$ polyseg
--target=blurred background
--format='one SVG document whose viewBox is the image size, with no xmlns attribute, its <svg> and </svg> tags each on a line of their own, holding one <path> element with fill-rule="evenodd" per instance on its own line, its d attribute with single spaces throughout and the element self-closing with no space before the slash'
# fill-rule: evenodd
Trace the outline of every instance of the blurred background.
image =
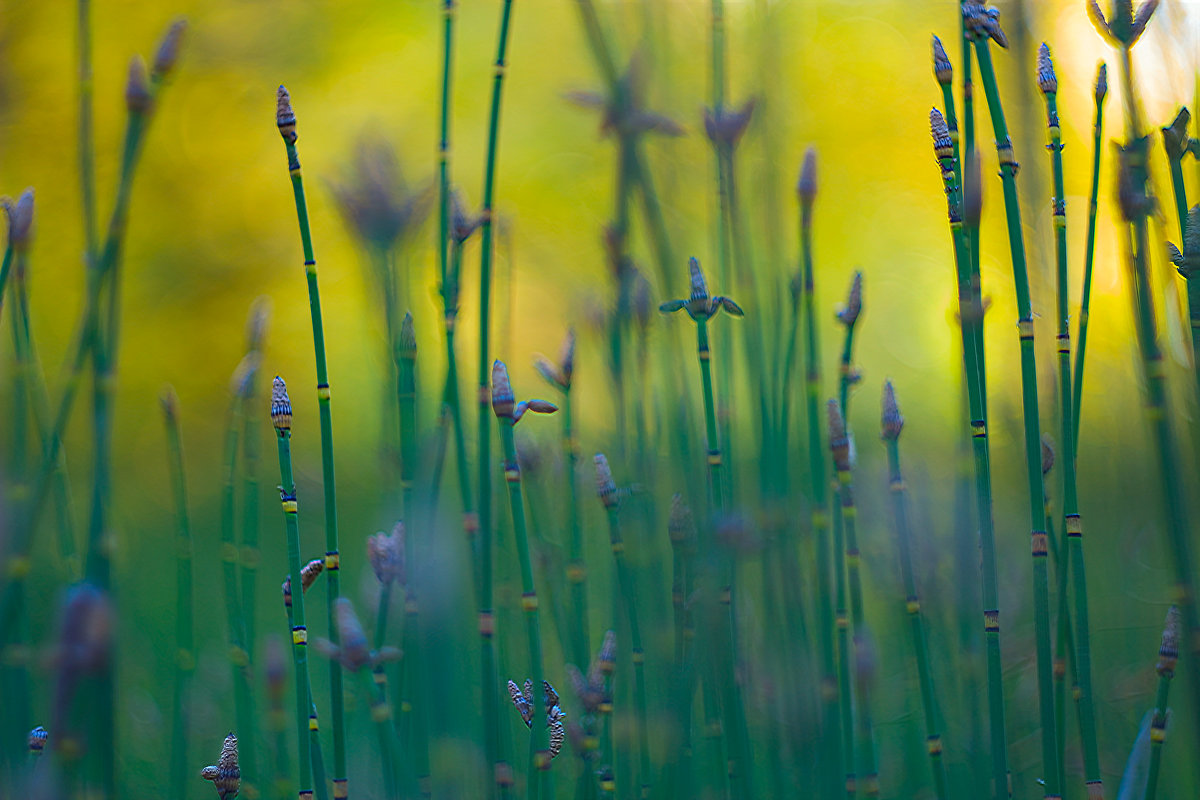
<svg viewBox="0 0 1200 800">
<path fill-rule="evenodd" d="M 134 190 L 127 239 L 114 460 L 121 768 L 128 797 L 163 796 L 173 667 L 174 521 L 158 395 L 168 381 L 179 391 L 196 546 L 198 667 L 193 732 L 196 769 L 212 760 L 232 722 L 226 643 L 219 603 L 217 501 L 228 379 L 243 353 L 245 317 L 255 297 L 268 296 L 273 312 L 262 373 L 284 375 L 292 387 L 302 534 L 315 555 L 320 546 L 321 472 L 310 324 L 294 208 L 273 112 L 275 87 L 285 82 L 295 105 L 323 298 L 337 448 L 344 591 L 364 610 L 373 606 L 374 580 L 364 558 L 366 535 L 391 527 L 399 508 L 386 327 L 367 252 L 339 204 L 339 190 L 363 184 L 364 170 L 411 207 L 393 249 L 400 302 L 417 321 L 421 429 L 433 431 L 444 364 L 436 270 L 435 168 L 441 44 L 439 3 L 180 0 L 172 4 L 95 0 L 93 9 L 96 162 L 101 220 L 111 207 L 125 113 L 122 95 L 129 55 L 148 54 L 176 14 L 190 22 L 181 62 L 158 104 Z M 861 545 L 881 658 L 877 717 L 884 797 L 923 796 L 923 737 L 886 501 L 884 452 L 876 437 L 881 381 L 893 379 L 907 420 L 904 448 L 935 669 L 947 687 L 946 757 L 952 771 L 968 770 L 969 705 L 953 688 L 960 584 L 977 585 L 952 560 L 956 467 L 964 425 L 952 262 L 943 195 L 928 136 L 928 109 L 942 100 L 931 70 L 930 33 L 940 33 L 958 70 L 958 2 L 727 1 L 731 103 L 759 102 L 737 155 L 755 263 L 782 288 L 798 264 L 794 183 L 807 146 L 820 153 L 815 252 L 826 391 L 831 391 L 840 339 L 830 323 L 856 268 L 866 276 L 856 360 L 864 373 L 850 413 L 857 444 Z M 555 354 L 569 325 L 580 333 L 576 398 L 584 457 L 614 441 L 603 322 L 615 294 L 601 235 L 613 207 L 614 144 L 601 133 L 601 115 L 566 96 L 602 88 L 573 2 L 522 0 L 515 4 L 498 167 L 494 356 L 508 361 L 518 396 L 554 396 L 532 369 L 533 353 Z M 1130 303 L 1116 236 L 1111 153 L 1105 151 L 1078 466 L 1087 537 L 1097 711 L 1105 778 L 1115 784 L 1154 692 L 1153 669 L 1170 583 L 1155 462 L 1143 418 Z M 53 398 L 84 298 L 83 236 L 76 148 L 77 100 L 74 3 L 7 3 L 0 9 L 0 192 L 37 191 L 37 230 L 31 258 L 32 323 Z M 1091 161 L 1092 84 L 1098 60 L 1115 58 L 1087 20 L 1083 0 L 998 3 L 1011 48 L 995 54 L 1018 161 L 1038 339 L 1044 430 L 1055 431 L 1054 267 L 1044 109 L 1032 75 L 1039 42 L 1055 49 L 1064 143 L 1073 312 L 1078 302 Z M 646 140 L 678 263 L 664 286 L 638 217 L 630 251 L 651 282 L 653 303 L 687 295 L 686 256 L 715 265 L 715 170 L 701 115 L 709 99 L 708 4 L 697 0 L 599 2 L 622 63 L 638 53 L 647 106 L 679 123 L 683 135 Z M 1011 760 L 1017 797 L 1034 796 L 1040 766 L 1015 303 L 998 181 L 986 182 L 983 265 L 992 441 Z M 444 679 L 430 691 L 447 695 L 434 778 L 471 797 L 469 770 L 477 711 L 469 574 L 453 515 L 440 530 L 421 532 L 444 619 L 462 632 L 444 635 Z M 463 0 L 459 6 L 453 101 L 452 179 L 473 211 L 480 199 L 499 1 Z M 1164 0 L 1134 58 L 1141 104 L 1155 129 L 1196 98 L 1200 49 L 1200 3 Z M 1181 281 L 1163 257 L 1153 268 L 1177 433 L 1197 426 Z M 550 553 L 563 542 L 558 421 L 536 419 L 517 430 L 522 448 L 542 459 L 529 479 L 535 521 Z M 635 532 L 628 552 L 645 590 L 656 650 L 669 654 L 669 548 L 663 527 Z M 263 426 L 262 583 L 286 575 L 285 540 L 274 502 L 273 452 Z M 478 239 L 466 247 L 458 347 L 465 399 L 475 379 Z M 50 630 L 60 588 L 51 536 L 36 544 L 32 629 Z M 1177 796 L 1195 795 L 1192 733 L 1178 725 L 1162 780 Z M 78 411 L 65 447 L 82 518 L 91 472 L 87 414 Z M 604 522 L 586 460 L 581 471 L 589 557 L 608 570 Z M 662 510 L 674 490 L 661 446 L 645 475 L 617 463 L 618 482 L 646 481 Z M 697 379 L 681 318 L 653 316 L 648 337 L 676 347 L 689 381 Z M 515 560 L 502 542 L 501 604 L 510 599 L 515 660 L 525 654 L 516 616 Z M 732 399 L 734 440 L 755 435 L 758 425 L 745 387 Z M 286 632 L 273 587 L 255 611 L 261 631 Z M 980 91 L 976 109 L 985 178 L 997 172 Z M 1121 134 L 1122 89 L 1111 77 L 1105 136 Z M 545 620 L 547 674 L 561 680 L 562 646 Z M 1158 197 L 1170 197 L 1158 140 L 1151 149 Z M 1153 238 L 1179 242 L 1173 212 L 1156 219 Z M 746 604 L 749 642 L 765 639 L 759 610 Z M 1185 441 L 1188 487 L 1196 485 L 1196 451 Z M 351 775 L 374 759 L 367 746 L 351 754 Z M 611 624 L 593 601 L 593 641 Z M 326 698 L 326 669 L 315 668 L 314 694 Z M 33 709 L 44 708 L 48 685 L 37 682 Z M 739 298 L 748 316 L 775 312 Z M 668 389 L 651 374 L 648 398 Z M 1075 745 L 1067 772 L 1080 772 Z"/>
</svg>

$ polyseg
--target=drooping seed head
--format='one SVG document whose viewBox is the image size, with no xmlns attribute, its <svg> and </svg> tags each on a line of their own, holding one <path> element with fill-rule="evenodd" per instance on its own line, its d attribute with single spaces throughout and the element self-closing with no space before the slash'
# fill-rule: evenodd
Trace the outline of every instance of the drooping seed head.
<svg viewBox="0 0 1200 800">
<path fill-rule="evenodd" d="M 38 726 L 29 731 L 27 742 L 29 751 L 33 753 L 39 753 L 43 751 L 48 737 L 48 732 L 43 726 Z"/>
<path fill-rule="evenodd" d="M 844 417 L 840 405 L 836 399 L 830 399 L 827 403 L 827 414 L 831 449 L 836 470 L 841 472 L 848 471 L 850 467 L 850 444 L 846 429 Z"/>
<path fill-rule="evenodd" d="M 970 227 L 978 227 L 981 219 L 983 202 L 983 190 L 978 152 L 972 152 L 964 165 L 963 176 L 963 219 L 965 224 Z"/>
<path fill-rule="evenodd" d="M 531 726 L 533 710 L 531 703 L 531 699 L 514 681 L 508 680 L 507 686 L 510 696 L 516 708 L 522 719 L 527 726 Z"/>
<path fill-rule="evenodd" d="M 351 672 L 357 672 L 371 663 L 372 659 L 366 634 L 349 599 L 340 596 L 335 603 L 335 618 L 339 634 L 340 652 L 339 662 Z"/>
<path fill-rule="evenodd" d="M 280 432 L 290 430 L 292 421 L 292 409 L 285 382 L 278 374 L 273 380 L 272 387 L 271 410 L 271 417 L 274 427 Z"/>
<path fill-rule="evenodd" d="M 939 37 L 935 34 L 932 38 L 933 60 L 933 65 L 935 77 L 938 83 L 943 86 L 947 86 L 952 82 L 953 76 L 953 70 L 951 62 Z"/>
<path fill-rule="evenodd" d="M 187 21 L 183 18 L 178 18 L 171 23 L 160 42 L 153 63 L 153 76 L 156 81 L 162 81 L 172 71 L 178 59 L 182 40 L 187 28 Z"/>
<path fill-rule="evenodd" d="M 863 277 L 861 271 L 856 271 L 853 276 L 846 303 L 836 314 L 838 320 L 844 325 L 849 328 L 855 325 L 862 309 L 862 289 Z"/>
<path fill-rule="evenodd" d="M 1172 604 L 1167 613 L 1159 651 L 1159 659 L 1156 665 L 1156 670 L 1159 675 L 1168 678 L 1173 676 L 1179 653 L 1178 648 L 1181 635 L 1181 616 L 1178 608 Z"/>
<path fill-rule="evenodd" d="M 270 296 L 262 295 L 255 300 L 251 306 L 247 319 L 246 328 L 246 351 L 261 351 L 269 325 L 272 310 Z"/>
<path fill-rule="evenodd" d="M 1056 93 L 1058 89 L 1058 85 L 1051 53 L 1047 43 L 1043 42 L 1039 48 L 1037 57 L 1036 78 L 1039 89 L 1045 94 Z"/>
<path fill-rule="evenodd" d="M 405 529 L 403 521 L 397 521 L 390 534 L 380 531 L 368 538 L 367 543 L 368 560 L 372 567 L 379 582 L 384 586 L 398 580 L 403 585 L 406 581 L 406 568 L 404 550 Z"/>
<path fill-rule="evenodd" d="M 406 311 L 405 315 L 401 323 L 399 334 L 397 338 L 397 355 L 402 358 L 413 359 L 416 357 L 417 347 L 414 324 L 411 312 Z"/>
<path fill-rule="evenodd" d="M 1162 128 L 1163 141 L 1169 160 L 1176 161 L 1180 160 L 1188 150 L 1189 140 L 1188 131 L 1190 120 L 1190 111 L 1185 107 L 1181 107 L 1171 124 Z"/>
<path fill-rule="evenodd" d="M 1108 92 L 1107 65 L 1101 61 L 1097 70 L 1097 75 L 1094 86 L 1094 94 L 1097 105 L 1102 104 Z"/>
<path fill-rule="evenodd" d="M 893 384 L 889 379 L 884 382 L 882 406 L 882 439 L 892 441 L 898 440 L 904 426 L 904 419 L 900 412 L 896 398 Z"/>
<path fill-rule="evenodd" d="M 221 800 L 232 800 L 238 793 L 240 789 L 241 776 L 238 760 L 238 741 L 236 735 L 232 732 L 225 738 L 217 765 L 211 765 L 202 769 L 201 777 L 206 780 L 212 781 Z"/>
<path fill-rule="evenodd" d="M 492 375 L 492 394 L 491 398 L 494 413 L 499 419 L 512 419 L 515 408 L 515 399 L 506 366 L 502 361 L 498 360 L 493 362 Z"/>
<path fill-rule="evenodd" d="M 547 723 L 549 730 L 549 750 L 552 760 L 562 751 L 562 746 L 565 740 L 565 721 L 566 715 L 556 703 L 547 709 Z"/>
<path fill-rule="evenodd" d="M 322 572 L 324 568 L 324 563 L 322 559 L 312 559 L 301 567 L 301 579 L 302 591 L 306 592 L 313 584 Z M 291 576 L 289 575 L 282 584 L 282 590 L 285 606 L 290 606 L 292 598 L 291 593 Z"/>
<path fill-rule="evenodd" d="M 1055 463 L 1056 453 L 1053 441 L 1048 434 L 1043 433 L 1041 437 L 1041 469 L 1043 476 L 1048 475 Z"/>
<path fill-rule="evenodd" d="M 296 127 L 296 118 L 287 89 L 281 84 L 277 91 L 276 123 L 282 137 L 289 144 L 294 144 L 297 138 Z"/>
<path fill-rule="evenodd" d="M 150 90 L 145 62 L 140 55 L 134 55 L 130 61 L 125 92 L 125 97 L 127 109 L 131 114 L 142 114 L 149 110 L 152 100 L 152 95 Z"/>
<path fill-rule="evenodd" d="M 940 110 L 935 107 L 929 113 L 930 127 L 935 155 L 940 160 L 953 158 L 953 142 L 944 116 Z"/>
<path fill-rule="evenodd" d="M 815 199 L 817 192 L 817 157 L 815 147 L 810 146 L 806 151 L 797 186 L 797 191 L 802 204 L 811 205 Z"/>
<path fill-rule="evenodd" d="M 597 494 L 605 508 L 613 507 L 617 502 L 617 489 L 606 455 L 597 452 L 594 457 Z"/>
</svg>

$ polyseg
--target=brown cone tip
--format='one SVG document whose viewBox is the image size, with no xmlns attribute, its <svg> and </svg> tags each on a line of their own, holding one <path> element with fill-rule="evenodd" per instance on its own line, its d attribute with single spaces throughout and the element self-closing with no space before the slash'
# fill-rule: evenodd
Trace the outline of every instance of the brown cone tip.
<svg viewBox="0 0 1200 800">
<path fill-rule="evenodd" d="M 569 387 L 572 379 L 575 360 L 576 342 L 576 335 L 573 327 L 568 329 L 562 346 L 560 352 L 560 373 L 564 380 L 565 385 Z"/>
<path fill-rule="evenodd" d="M 802 202 L 811 203 L 815 198 L 817 191 L 817 156 L 816 149 L 811 146 L 806 150 L 797 187 L 798 194 Z"/>
<path fill-rule="evenodd" d="M 135 55 L 130 62 L 125 92 L 125 96 L 127 108 L 131 113 L 143 113 L 148 110 L 151 102 L 151 96 L 145 62 L 140 55 Z"/>
<path fill-rule="evenodd" d="M 284 85 L 279 85 L 277 92 L 277 100 L 276 123 L 281 134 L 287 142 L 292 143 L 296 141 L 296 119 L 290 99 L 290 95 Z"/>
<path fill-rule="evenodd" d="M 1189 110 L 1182 106 L 1171 124 L 1162 129 L 1163 142 L 1169 158 L 1173 160 L 1180 160 L 1186 152 L 1189 144 L 1188 129 L 1191 116 Z"/>
<path fill-rule="evenodd" d="M 368 560 L 379 582 L 386 585 L 396 581 L 404 583 L 405 579 L 404 543 L 405 531 L 403 522 L 397 522 L 390 534 L 380 531 L 368 538 L 367 545 Z"/>
<path fill-rule="evenodd" d="M 953 154 L 953 145 L 947 123 L 943 114 L 938 108 L 933 107 L 929 115 L 930 128 L 934 146 L 935 154 L 939 159 L 951 158 Z"/>
<path fill-rule="evenodd" d="M 37 726 L 30 731 L 28 737 L 28 747 L 30 751 L 42 751 L 48 738 L 48 733 L 45 728 L 41 726 Z"/>
<path fill-rule="evenodd" d="M 594 457 L 596 476 L 596 487 L 598 496 L 606 507 L 611 506 L 616 500 L 616 487 L 607 458 L 603 453 L 597 453 Z"/>
<path fill-rule="evenodd" d="M 705 277 L 697 258 L 691 257 L 688 264 L 690 280 L 691 294 L 691 299 L 700 299 L 709 297 Z"/>
<path fill-rule="evenodd" d="M 1181 617 L 1178 607 L 1172 605 L 1168 610 L 1164 626 L 1159 653 L 1159 660 L 1156 666 L 1158 674 L 1168 677 L 1172 675 L 1179 655 L 1178 648 L 1181 635 Z"/>
<path fill-rule="evenodd" d="M 1037 83 L 1040 90 L 1045 94 L 1056 93 L 1058 89 L 1057 79 L 1049 46 L 1044 41 L 1039 48 L 1037 58 Z"/>
<path fill-rule="evenodd" d="M 882 437 L 886 440 L 897 440 L 902 432 L 904 420 L 900 412 L 896 398 L 894 387 L 891 381 L 887 380 L 884 384 L 882 406 Z"/>
<path fill-rule="evenodd" d="M 506 365 L 500 359 L 493 362 L 492 375 L 492 402 L 493 410 L 497 417 L 504 418 L 512 418 L 515 406 L 515 400 Z"/>
<path fill-rule="evenodd" d="M 290 430 L 292 419 L 292 411 L 285 381 L 280 376 L 276 376 L 273 380 L 272 386 L 271 413 L 272 422 L 278 430 Z"/>
<path fill-rule="evenodd" d="M 840 405 L 836 399 L 830 399 L 827 403 L 827 411 L 830 441 L 830 446 L 836 470 L 845 471 L 849 469 L 849 441 L 847 435 L 844 417 Z"/>
<path fill-rule="evenodd" d="M 168 28 L 161 41 L 157 50 L 153 64 L 153 72 L 157 80 L 165 78 L 172 70 L 177 62 L 184 33 L 187 29 L 187 20 L 183 18 L 177 18 Z"/>
<path fill-rule="evenodd" d="M 1098 104 L 1103 102 L 1108 90 L 1107 67 L 1105 63 L 1101 62 L 1098 67 L 1094 90 L 1095 97 Z"/>
<path fill-rule="evenodd" d="M 837 312 L 837 317 L 845 326 L 853 326 L 857 321 L 862 309 L 862 298 L 863 276 L 861 271 L 855 271 L 845 306 Z"/>
<path fill-rule="evenodd" d="M 27 188 L 21 195 L 15 205 L 6 198 L 4 206 L 9 219 L 9 241 L 14 250 L 23 250 L 28 246 L 32 238 L 34 215 L 34 188 Z"/>
<path fill-rule="evenodd" d="M 933 63 L 935 78 L 940 85 L 946 85 L 950 84 L 953 78 L 953 71 L 952 64 L 939 37 L 935 35 L 932 38 Z"/>
</svg>

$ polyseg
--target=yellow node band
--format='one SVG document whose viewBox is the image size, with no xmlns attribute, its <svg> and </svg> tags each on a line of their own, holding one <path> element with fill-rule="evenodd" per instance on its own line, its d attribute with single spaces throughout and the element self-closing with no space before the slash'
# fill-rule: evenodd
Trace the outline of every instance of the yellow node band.
<svg viewBox="0 0 1200 800">
<path fill-rule="evenodd" d="M 285 513 L 290 513 L 294 514 L 298 512 L 298 502 L 295 500 L 286 500 L 282 502 L 282 508 Z"/>
</svg>

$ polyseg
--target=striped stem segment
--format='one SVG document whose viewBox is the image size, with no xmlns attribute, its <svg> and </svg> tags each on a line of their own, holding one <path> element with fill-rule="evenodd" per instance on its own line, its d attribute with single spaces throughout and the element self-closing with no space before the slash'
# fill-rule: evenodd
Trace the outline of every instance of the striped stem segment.
<svg viewBox="0 0 1200 800">
<path fill-rule="evenodd" d="M 296 120 L 287 90 L 280 86 L 277 95 L 277 125 L 284 141 L 300 232 L 312 324 L 321 440 L 326 549 L 325 568 L 327 573 L 329 636 L 335 647 L 339 643 L 334 611 L 340 592 L 340 560 L 338 534 L 336 488 L 329 378 L 326 361 L 325 342 L 316 264 L 301 169 L 296 146 Z M 334 762 L 334 796 L 339 800 L 348 796 L 348 782 L 346 771 L 343 674 L 341 665 L 336 660 L 330 660 L 330 677 Z"/>
<path fill-rule="evenodd" d="M 1023 411 L 1029 499 L 1037 661 L 1036 667 L 1041 723 L 1044 793 L 1047 798 L 1061 797 L 1056 744 L 1049 603 L 1048 546 L 1045 528 L 1045 503 L 1041 472 L 1041 442 L 1034 340 L 1034 325 L 1015 177 L 1018 169 L 1002 107 L 994 68 L 992 64 L 988 31 L 977 26 L 972 29 L 972 37 L 993 127 L 1001 173 L 1018 311 L 1018 328 L 1021 354 Z"/>
<path fill-rule="evenodd" d="M 1171 606 L 1167 615 L 1161 642 L 1156 670 L 1159 678 L 1151 727 L 1151 752 L 1147 778 L 1145 800 L 1155 800 L 1157 793 L 1157 785 L 1161 765 L 1162 747 L 1165 742 L 1168 717 L 1167 703 L 1170 684 L 1179 655 L 1178 648 L 1180 633 L 1180 615 L 1177 607 Z"/>
</svg>

